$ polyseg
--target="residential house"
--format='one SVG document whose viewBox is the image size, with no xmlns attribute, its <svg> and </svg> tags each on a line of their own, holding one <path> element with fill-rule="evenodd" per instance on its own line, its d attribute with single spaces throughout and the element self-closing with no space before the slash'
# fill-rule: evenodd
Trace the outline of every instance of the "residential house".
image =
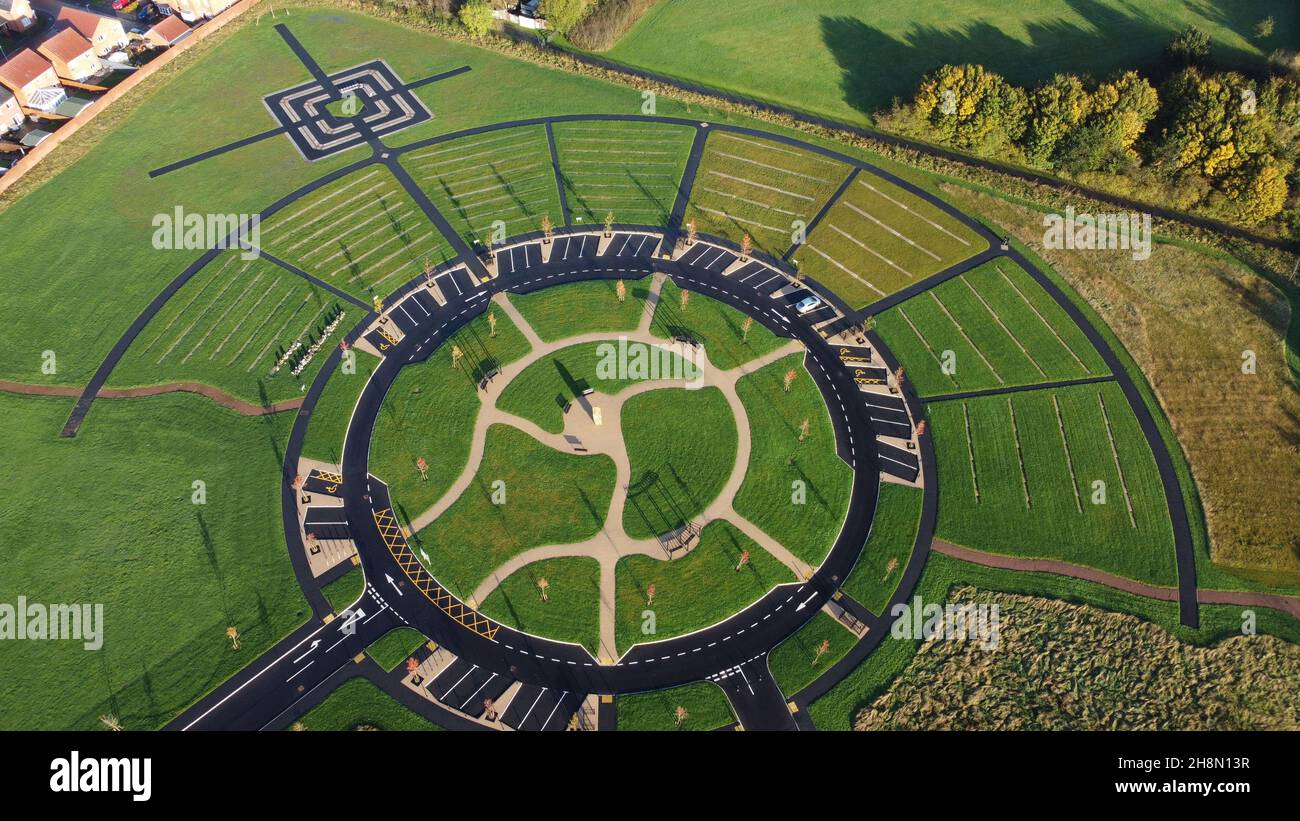
<svg viewBox="0 0 1300 821">
<path fill-rule="evenodd" d="M 211 18 L 233 5 L 238 0 L 165 0 L 159 7 L 167 6 L 188 22 L 194 22 L 203 18 Z"/>
<path fill-rule="evenodd" d="M 59 78 L 84 83 L 93 78 L 104 70 L 104 64 L 96 54 L 93 45 L 75 29 L 71 27 L 65 27 L 46 39 L 37 47 L 37 51 L 52 63 Z"/>
<path fill-rule="evenodd" d="M 0 0 L 0 32 L 8 31 L 14 34 L 21 34 L 36 25 L 37 17 L 31 5 L 29 0 Z"/>
<path fill-rule="evenodd" d="M 127 34 L 120 20 L 116 18 L 102 15 L 83 9 L 63 5 L 57 13 L 55 27 L 72 27 L 83 37 L 93 43 L 96 56 L 103 57 L 126 46 L 128 42 Z"/>
<path fill-rule="evenodd" d="M 188 37 L 191 30 L 179 16 L 172 15 L 165 17 L 144 33 L 144 40 L 151 45 L 160 48 L 172 46 Z"/>
<path fill-rule="evenodd" d="M 20 105 L 14 95 L 6 88 L 0 87 L 0 135 L 16 129 L 21 126 L 25 118 Z"/>
<path fill-rule="evenodd" d="M 52 113 L 65 101 L 66 95 L 60 83 L 54 66 L 46 59 L 30 49 L 24 49 L 0 65 L 0 85 L 8 89 L 17 99 L 20 106 Z"/>
</svg>

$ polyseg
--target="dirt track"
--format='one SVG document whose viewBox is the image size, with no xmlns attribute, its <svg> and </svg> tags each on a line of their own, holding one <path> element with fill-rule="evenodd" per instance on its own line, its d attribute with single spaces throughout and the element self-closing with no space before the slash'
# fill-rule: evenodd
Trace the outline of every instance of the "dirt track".
<svg viewBox="0 0 1300 821">
<path fill-rule="evenodd" d="M 103 389 L 98 394 L 98 398 L 113 399 L 144 397 L 176 392 L 187 392 L 199 394 L 222 406 L 247 416 L 259 416 L 297 409 L 303 402 L 302 397 L 264 406 L 250 403 L 232 396 L 211 386 L 194 382 L 176 382 L 162 385 L 122 389 Z M 26 395 L 79 397 L 83 389 L 71 386 L 54 386 L 36 385 L 0 380 L 0 391 Z"/>
</svg>

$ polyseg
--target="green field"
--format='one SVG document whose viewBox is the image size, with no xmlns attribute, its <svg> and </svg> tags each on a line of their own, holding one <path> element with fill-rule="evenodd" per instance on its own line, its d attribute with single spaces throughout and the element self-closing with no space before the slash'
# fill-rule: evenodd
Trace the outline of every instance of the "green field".
<svg viewBox="0 0 1300 821">
<path fill-rule="evenodd" d="M 375 167 L 359 170 L 292 203 L 266 220 L 261 227 L 261 247 L 328 283 L 369 302 L 373 295 L 384 296 L 420 274 L 426 263 L 437 265 L 454 257 L 449 244 L 391 174 L 384 168 Z"/>
<path fill-rule="evenodd" d="M 724 237 L 738 243 L 747 232 L 756 248 L 779 257 L 793 242 L 796 222 L 807 226 L 850 172 L 850 167 L 841 162 L 769 140 L 723 132 L 714 132 L 709 135 L 694 182 L 686 214 L 686 220 L 694 219 L 700 233 Z"/>
<path fill-rule="evenodd" d="M 477 388 L 478 374 L 505 364 L 526 353 L 530 347 L 520 331 L 504 315 L 499 317 L 495 337 L 491 336 L 485 314 L 481 315 L 459 330 L 452 339 L 438 347 L 425 362 L 406 366 L 391 386 L 377 417 L 371 444 L 369 472 L 388 483 L 391 496 L 403 519 L 410 520 L 435 503 L 457 479 L 468 461 L 475 422 L 481 406 Z M 459 366 L 452 367 L 452 346 L 459 347 L 465 355 Z M 420 457 L 428 463 L 428 480 L 422 480 L 416 465 Z M 330 382 L 343 378 L 336 375 Z"/>
<path fill-rule="evenodd" d="M 844 583 L 842 589 L 873 613 L 880 615 L 895 591 L 914 548 L 924 494 L 921 489 L 882 481 L 868 540 L 856 565 Z"/>
<path fill-rule="evenodd" d="M 617 697 L 617 729 L 621 731 L 661 731 L 684 730 L 705 731 L 714 730 L 734 723 L 735 719 L 725 695 L 718 686 L 710 682 L 698 682 L 669 689 Z M 686 718 L 679 725 L 675 714 L 679 707 L 686 711 Z"/>
<path fill-rule="evenodd" d="M 466 241 L 486 243 L 492 240 L 493 223 L 499 221 L 505 225 L 505 237 L 540 229 L 541 218 L 546 214 L 555 225 L 562 225 L 558 191 L 544 128 L 540 126 L 526 126 L 473 135 L 404 154 L 400 160 L 438 209 Z"/>
<path fill-rule="evenodd" d="M 618 301 L 615 280 L 596 280 L 572 283 L 548 288 L 527 294 L 511 294 L 508 298 L 541 339 L 547 342 L 557 341 L 579 334 L 602 332 L 629 332 L 636 329 L 645 311 L 650 281 L 644 278 L 640 280 L 625 281 L 626 294 L 623 303 Z"/>
<path fill-rule="evenodd" d="M 340 613 L 355 603 L 365 590 L 365 578 L 360 566 L 354 566 L 342 575 L 322 588 L 322 593 L 335 613 Z"/>
<path fill-rule="evenodd" d="M 308 619 L 309 611 L 295 580 L 285 548 L 280 509 L 281 459 L 292 416 L 242 417 L 192 393 L 96 402 L 76 439 L 58 437 L 71 404 L 69 399 L 0 395 L 0 410 L 6 420 L 6 458 L 0 468 L 6 494 L 0 529 L 5 558 L 0 580 L 0 602 L 81 603 L 103 605 L 103 647 L 90 653 L 77 641 L 3 641 L 3 674 L 0 678 L 0 729 L 98 729 L 101 715 L 115 715 L 127 730 L 156 729 Z M 237 627 L 242 647 L 233 652 L 225 630 Z"/>
<path fill-rule="evenodd" d="M 686 336 L 704 345 L 710 365 L 725 370 L 729 370 L 777 349 L 788 340 L 778 337 L 758 322 L 754 322 L 747 335 L 743 329 L 745 314 L 726 304 L 693 291 L 684 310 L 681 301 L 682 289 L 670 280 L 663 283 L 650 330 L 654 335 L 664 338 Z"/>
<path fill-rule="evenodd" d="M 812 566 L 820 565 L 843 525 L 852 485 L 852 470 L 837 455 L 833 427 L 817 386 L 803 366 L 803 355 L 794 353 L 738 380 L 737 389 L 750 423 L 752 449 L 744 480 L 735 500 L 736 511 Z M 783 375 L 792 368 L 798 374 L 788 393 L 783 390 Z M 809 434 L 801 444 L 799 427 L 806 418 L 809 422 Z M 802 482 L 802 492 L 796 500 L 796 482 Z"/>
<path fill-rule="evenodd" d="M 835 618 L 820 610 L 807 624 L 771 651 L 768 660 L 768 666 L 773 678 L 786 696 L 792 696 L 810 684 L 849 652 L 858 640 L 857 636 L 845 628 Z M 819 653 L 824 641 L 826 650 Z"/>
<path fill-rule="evenodd" d="M 514 428 L 495 424 L 488 429 L 483 459 L 472 484 L 438 519 L 415 534 L 415 545 L 429 554 L 428 570 L 455 595 L 467 598 L 492 571 L 513 556 L 534 547 L 583 541 L 598 532 L 606 516 L 614 486 L 615 469 L 612 460 L 602 455 L 578 456 L 555 451 Z M 504 483 L 505 500 L 502 505 L 492 502 L 496 482 Z"/>
<path fill-rule="evenodd" d="M 707 627 L 732 615 L 760 598 L 778 584 L 796 581 L 793 573 L 729 522 L 717 520 L 703 528 L 697 546 L 684 556 L 668 561 L 655 557 L 636 555 L 626 556 L 618 562 L 616 576 L 616 633 L 619 652 L 623 653 L 635 643 L 667 639 Z M 654 633 L 645 633 L 646 611 L 653 611 Z M 749 550 L 750 560 L 740 570 L 736 570 L 744 550 Z M 647 594 L 650 584 L 655 586 L 654 602 L 647 604 Z"/>
<path fill-rule="evenodd" d="M 928 409 L 937 451 L 940 503 L 935 537 L 972 548 L 1013 555 L 1064 560 L 1154 584 L 1174 585 L 1176 577 L 1171 526 L 1155 462 L 1134 416 L 1116 383 L 1104 383 L 932 404 Z M 1095 503 L 1095 482 L 1104 482 L 1104 503 Z"/>
<path fill-rule="evenodd" d="M 595 559 L 583 557 L 566 557 L 529 563 L 513 573 L 480 604 L 479 611 L 502 624 L 539 636 L 583 645 L 595 658 L 599 652 L 600 565 Z M 547 583 L 547 600 L 543 601 L 538 583 L 543 578 Z"/>
<path fill-rule="evenodd" d="M 422 731 L 442 729 L 396 701 L 366 679 L 353 679 L 342 684 L 321 703 L 303 716 L 294 727 L 309 731 L 351 731 L 355 730 Z"/>
<path fill-rule="evenodd" d="M 877 329 L 903 365 L 917 392 L 924 396 L 1104 375 L 1110 373 L 1080 328 L 1026 272 L 1006 260 L 997 260 L 954 278 L 879 315 Z"/>
<path fill-rule="evenodd" d="M 262 259 L 244 260 L 238 252 L 227 251 L 210 263 L 173 296 L 142 332 L 111 376 L 113 387 L 130 387 L 178 381 L 195 381 L 212 385 L 246 401 L 263 404 L 303 396 L 300 386 L 309 384 L 343 334 L 363 313 L 356 306 Z M 296 343 L 303 352 L 319 340 L 321 348 L 297 377 L 292 374 L 293 361 L 281 362 L 281 355 Z M 330 336 L 321 341 L 323 330 L 341 314 L 343 318 Z"/>
<path fill-rule="evenodd" d="M 683 126 L 632 122 L 581 122 L 557 124 L 553 127 L 562 179 L 574 225 L 602 225 L 611 211 L 615 222 L 665 226 L 673 206 L 693 136 L 693 130 Z"/>
<path fill-rule="evenodd" d="M 734 468 L 738 444 L 736 421 L 720 389 L 710 387 L 697 390 L 675 389 L 653 390 L 630 398 L 622 410 L 622 431 L 631 468 L 631 481 L 622 526 L 631 538 L 645 538 L 668 533 L 685 525 L 707 508 L 722 490 Z"/>
<path fill-rule="evenodd" d="M 612 396 L 633 385 L 646 380 L 632 377 L 630 373 L 621 378 L 599 378 L 598 366 L 609 350 L 608 345 L 617 345 L 617 341 L 581 343 L 564 348 L 540 358 L 518 374 L 502 392 L 497 401 L 497 408 L 534 422 L 549 433 L 561 433 L 564 428 L 564 405 L 574 400 L 588 388 L 594 389 L 597 393 Z M 679 374 L 683 383 L 689 375 L 683 362 Z M 669 361 L 675 370 L 680 357 L 673 353 Z"/>
<path fill-rule="evenodd" d="M 357 402 L 364 387 L 380 360 L 353 347 L 356 367 L 351 373 L 344 371 L 341 366 L 335 369 L 326 383 L 312 413 L 302 448 L 302 455 L 307 458 L 316 459 L 335 466 L 341 463 L 343 445 L 347 429 Z"/>
<path fill-rule="evenodd" d="M 914 284 L 987 248 L 987 243 L 970 229 L 925 200 L 870 174 L 859 173 L 793 258 L 801 270 L 852 304 L 861 306 Z"/>
<path fill-rule="evenodd" d="M 423 634 L 413 628 L 407 627 L 399 627 L 387 633 L 368 647 L 366 652 L 386 671 L 391 672 L 413 655 L 427 640 Z"/>
<path fill-rule="evenodd" d="M 1262 69 L 1271 50 L 1300 41 L 1300 28 L 1295 5 L 1264 0 L 1216 0 L 1191 4 L 1174 0 L 1153 0 L 1142 4 L 1105 0 L 1088 3 L 1054 0 L 1027 3 L 1010 0 L 958 0 L 926 5 L 864 4 L 858 0 L 752 0 L 677 0 L 657 3 L 605 56 L 642 68 L 858 124 L 869 123 L 869 114 L 888 107 L 894 98 L 910 96 L 922 75 L 942 64 L 979 63 L 1024 86 L 1046 81 L 1059 72 L 1084 72 L 1102 77 L 1122 68 L 1154 66 L 1175 33 L 1192 24 L 1211 34 L 1215 59 L 1246 68 Z M 1277 23 L 1272 36 L 1259 41 L 1251 33 L 1256 23 L 1270 14 Z"/>
</svg>

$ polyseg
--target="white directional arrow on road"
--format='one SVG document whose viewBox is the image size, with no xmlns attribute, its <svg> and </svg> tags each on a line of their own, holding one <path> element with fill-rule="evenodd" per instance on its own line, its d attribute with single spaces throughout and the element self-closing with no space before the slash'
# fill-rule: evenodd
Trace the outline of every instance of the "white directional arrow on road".
<svg viewBox="0 0 1300 821">
<path fill-rule="evenodd" d="M 294 660 L 293 662 L 295 665 L 317 648 L 321 642 L 320 638 L 312 642 L 309 648 L 305 653 Z"/>
<path fill-rule="evenodd" d="M 817 595 L 816 591 L 805 600 L 796 607 L 796 611 L 802 611 Z"/>
<path fill-rule="evenodd" d="M 386 579 L 398 594 L 400 596 L 404 596 L 404 593 L 400 589 L 396 583 L 391 575 L 385 574 Z"/>
</svg>

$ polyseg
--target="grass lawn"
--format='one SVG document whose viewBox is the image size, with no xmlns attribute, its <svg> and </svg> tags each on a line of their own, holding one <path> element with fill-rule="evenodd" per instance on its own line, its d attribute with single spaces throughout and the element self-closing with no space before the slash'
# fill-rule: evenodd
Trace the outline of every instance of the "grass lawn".
<svg viewBox="0 0 1300 821">
<path fill-rule="evenodd" d="M 704 345 L 710 365 L 725 370 L 729 370 L 779 348 L 786 340 L 774 334 L 758 322 L 754 322 L 747 335 L 743 329 L 745 314 L 726 304 L 692 291 L 686 309 L 682 308 L 681 298 L 682 290 L 674 282 L 668 280 L 663 283 L 651 326 L 651 333 L 664 339 L 681 335 L 688 336 Z"/>
<path fill-rule="evenodd" d="M 750 423 L 752 449 L 744 480 L 734 503 L 737 511 L 802 559 L 815 567 L 825 557 L 844 523 L 852 485 L 852 470 L 838 457 L 830 417 L 817 386 L 803 366 L 803 354 L 793 354 L 740 379 L 736 386 Z M 798 373 L 788 393 L 783 390 L 783 376 L 792 368 Z M 799 442 L 801 422 L 809 420 L 809 435 L 803 442 Z M 803 492 L 796 503 L 796 482 L 803 482 Z"/>
<path fill-rule="evenodd" d="M 616 476 L 613 461 L 604 455 L 577 456 L 553 450 L 513 427 L 494 425 L 488 429 L 483 461 L 472 485 L 436 521 L 416 533 L 416 546 L 429 554 L 428 570 L 455 595 L 467 598 L 494 568 L 526 549 L 551 544 L 566 544 L 590 538 L 600 529 L 608 510 Z M 494 483 L 504 482 L 505 504 L 493 504 Z"/>
<path fill-rule="evenodd" d="M 509 294 L 509 300 L 543 341 L 552 342 L 580 334 L 600 332 L 629 332 L 636 329 L 646 309 L 645 302 L 649 292 L 650 280 L 645 278 L 625 283 L 626 292 L 624 302 L 618 302 L 615 280 L 596 280 L 566 284 L 524 294 Z"/>
<path fill-rule="evenodd" d="M 1171 527 L 1156 466 L 1135 418 L 1116 384 L 1105 383 L 933 404 L 927 409 L 935 437 L 941 493 L 936 537 L 972 548 L 1013 555 L 1060 559 L 1156 584 L 1174 585 L 1176 576 Z M 1104 503 L 1094 503 L 1097 481 L 1104 482 Z"/>
<path fill-rule="evenodd" d="M 998 260 L 952 279 L 881 314 L 878 328 L 903 365 L 919 393 L 928 395 L 1022 385 L 1103 375 L 1109 372 L 1084 333 L 1028 274 L 1008 261 Z M 952 364 L 945 373 L 944 361 Z"/>
<path fill-rule="evenodd" d="M 564 405 L 576 399 L 589 386 L 599 394 L 614 395 L 645 379 L 632 377 L 631 369 L 620 378 L 618 373 L 606 374 L 598 366 L 608 355 L 611 345 L 618 345 L 617 341 L 584 343 L 563 348 L 534 362 L 515 377 L 498 398 L 497 408 L 532 421 L 548 432 L 559 433 L 564 429 Z M 686 362 L 672 353 L 668 361 L 685 384 L 692 373 L 685 370 Z M 570 410 L 576 414 L 584 411 Z"/>
<path fill-rule="evenodd" d="M 335 613 L 340 613 L 355 603 L 365 590 L 365 581 L 364 574 L 359 566 L 354 567 L 322 588 L 322 593 Z"/>
<path fill-rule="evenodd" d="M 842 586 L 842 590 L 879 616 L 896 589 L 907 562 L 913 552 L 923 500 L 922 489 L 882 481 L 869 536 L 858 562 Z"/>
<path fill-rule="evenodd" d="M 486 314 L 475 318 L 433 352 L 425 362 L 405 366 L 389 390 L 377 418 L 370 454 L 370 472 L 386 482 L 402 519 L 408 520 L 437 502 L 464 469 L 470 452 L 472 431 L 481 405 L 477 386 L 478 374 L 505 364 L 526 353 L 531 348 L 517 327 L 499 312 L 495 338 L 490 335 Z M 454 344 L 465 353 L 459 367 L 452 367 L 451 349 Z M 421 457 L 429 464 L 427 480 L 421 480 L 416 464 Z"/>
<path fill-rule="evenodd" d="M 768 660 L 768 667 L 774 679 L 786 696 L 792 696 L 808 685 L 847 654 L 858 640 L 857 636 L 845 628 L 835 618 L 820 610 L 807 624 L 771 651 Z M 818 654 L 824 642 L 826 650 Z"/>
<path fill-rule="evenodd" d="M 342 451 L 347 429 L 361 392 L 380 360 L 353 347 L 356 367 L 351 373 L 345 371 L 342 366 L 336 368 L 324 387 L 311 416 L 302 449 L 303 456 L 336 465 L 340 464 Z"/>
<path fill-rule="evenodd" d="M 480 612 L 504 624 L 535 635 L 583 645 L 595 658 L 599 652 L 600 565 L 595 559 L 583 557 L 566 557 L 530 563 L 512 574 L 481 603 Z M 542 578 L 547 581 L 547 601 L 543 602 L 538 584 Z"/>
<path fill-rule="evenodd" d="M 838 161 L 768 140 L 723 132 L 711 132 L 696 175 L 686 214 L 687 220 L 695 219 L 699 232 L 723 237 L 739 243 L 745 233 L 750 234 L 755 248 L 779 257 L 792 244 L 796 222 L 807 226 L 851 171 L 850 167 Z"/>
<path fill-rule="evenodd" d="M 555 225 L 563 225 L 557 185 L 544 128 L 540 126 L 524 126 L 465 137 L 405 154 L 400 160 L 438 209 L 466 241 L 486 243 L 492 240 L 493 224 L 503 222 L 506 237 L 539 229 L 541 218 L 547 214 Z"/>
<path fill-rule="evenodd" d="M 297 724 L 306 731 L 340 731 L 365 730 L 407 731 L 436 730 L 442 729 L 396 701 L 366 679 L 358 678 L 345 682 L 316 707 L 303 716 Z"/>
<path fill-rule="evenodd" d="M 408 627 L 399 627 L 387 633 L 368 647 L 367 651 L 376 662 L 386 671 L 391 672 L 401 665 L 428 641 L 426 637 L 416 629 Z"/>
<path fill-rule="evenodd" d="M 607 214 L 613 212 L 614 222 L 665 226 L 675 199 L 693 137 L 693 130 L 683 126 L 630 122 L 556 123 L 554 133 L 562 179 L 570 212 L 576 225 L 603 225 Z"/>
<path fill-rule="evenodd" d="M 651 391 L 632 397 L 623 407 L 622 430 L 631 468 L 631 482 L 623 524 L 630 537 L 645 538 L 667 533 L 681 527 L 706 509 L 726 484 L 735 464 L 737 445 L 736 421 L 720 389 L 710 387 L 694 390 L 672 388 Z"/>
<path fill-rule="evenodd" d="M 736 720 L 724 693 L 718 686 L 710 682 L 699 682 L 669 689 L 630 695 L 619 695 L 616 700 L 618 731 L 660 731 L 683 730 L 709 731 L 730 725 Z M 685 708 L 686 716 L 679 725 L 676 717 L 678 707 Z"/>
<path fill-rule="evenodd" d="M 616 574 L 616 635 L 620 654 L 639 642 L 667 639 L 707 627 L 743 609 L 779 584 L 795 581 L 794 573 L 728 522 L 715 520 L 703 529 L 698 544 L 690 553 L 670 561 L 639 555 L 626 556 L 618 562 Z M 651 635 L 643 632 L 646 610 L 653 610 L 655 632 Z M 749 550 L 750 560 L 740 571 L 736 570 L 743 550 Z M 652 583 L 656 588 L 653 604 L 647 605 L 646 591 Z"/>
<path fill-rule="evenodd" d="M 330 284 L 369 302 L 374 294 L 383 296 L 420 274 L 426 262 L 437 265 L 454 257 L 451 247 L 393 175 L 384 167 L 371 167 L 360 170 L 330 184 L 289 205 L 265 221 L 261 228 L 261 244 L 266 250 Z"/>
<path fill-rule="evenodd" d="M 359 309 L 331 293 L 262 259 L 244 260 L 238 252 L 227 251 L 202 270 L 168 302 L 136 340 L 110 378 L 113 387 L 129 387 L 177 381 L 196 381 L 212 385 L 252 403 L 270 403 L 303 396 L 302 385 L 309 385 L 347 328 L 361 317 Z M 292 375 L 293 362 L 280 363 L 281 355 L 295 343 L 300 343 L 302 352 L 321 339 L 321 333 L 343 312 L 343 319 L 300 375 Z"/>
<path fill-rule="evenodd" d="M 802 270 L 855 306 L 862 306 L 917 282 L 987 248 L 987 243 L 972 231 L 925 200 L 864 171 L 849 186 L 794 258 Z"/>
<path fill-rule="evenodd" d="M 1233 65 L 1262 69 L 1271 50 L 1300 40 L 1300 25 L 1294 5 L 1256 0 L 1215 0 L 1201 4 L 1162 0 L 1139 4 L 1106 0 L 1085 4 L 1056 0 L 1026 3 L 1009 0 L 958 0 L 920 7 L 879 4 L 867 6 L 856 0 L 803 0 L 797 4 L 778 0 L 679 0 L 656 4 L 605 56 L 625 63 L 803 110 L 860 124 L 869 122 L 869 114 L 889 106 L 894 97 L 909 97 L 923 74 L 942 64 L 980 63 L 1021 85 L 1043 82 L 1060 72 L 1088 72 L 1103 77 L 1116 69 L 1157 64 L 1170 38 L 1190 24 L 1211 34 L 1215 58 Z M 1271 14 L 1277 24 L 1273 35 L 1259 42 L 1251 32 L 1258 21 Z"/>
<path fill-rule="evenodd" d="M 161 726 L 305 621 L 310 613 L 296 583 L 284 544 L 279 501 L 280 465 L 292 415 L 245 418 L 190 393 L 96 402 L 76 439 L 59 438 L 70 400 L 0 394 L 0 411 L 6 420 L 6 455 L 0 474 L 7 491 L 0 529 L 5 559 L 0 581 L 0 600 L 103 604 L 103 647 L 92 653 L 75 641 L 10 641 L 0 648 L 0 729 L 98 729 L 100 715 L 115 715 L 126 729 L 144 730 Z M 240 632 L 241 648 L 233 652 L 225 631 L 232 625 Z M 198 489 L 204 490 L 203 504 L 193 503 Z"/>
</svg>

